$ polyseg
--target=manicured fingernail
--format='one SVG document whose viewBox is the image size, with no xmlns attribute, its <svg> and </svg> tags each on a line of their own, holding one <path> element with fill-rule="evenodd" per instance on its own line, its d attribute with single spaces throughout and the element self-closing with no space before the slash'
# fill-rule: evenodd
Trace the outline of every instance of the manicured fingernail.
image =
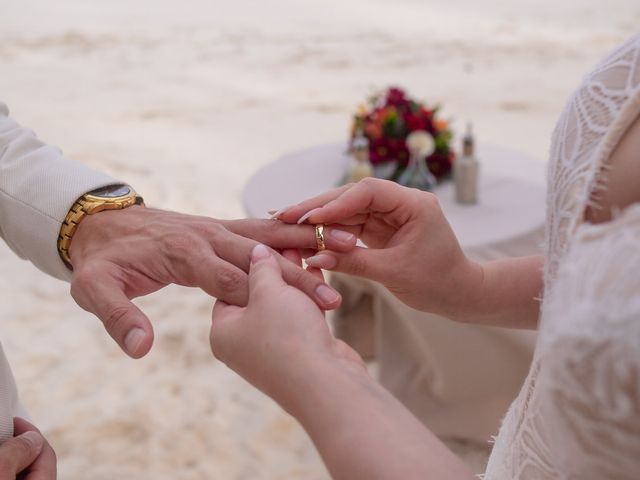
<svg viewBox="0 0 640 480">
<path fill-rule="evenodd" d="M 331 237 L 342 243 L 352 243 L 355 238 L 355 236 L 351 233 L 345 231 L 334 229 L 330 229 L 329 233 Z"/>
<path fill-rule="evenodd" d="M 335 257 L 331 255 L 325 254 L 319 254 L 308 258 L 305 260 L 308 266 L 324 269 L 331 269 L 336 267 L 337 261 Z"/>
<path fill-rule="evenodd" d="M 144 330 L 140 328 L 136 327 L 128 332 L 124 340 L 124 342 L 126 349 L 129 354 L 135 354 L 140 346 L 144 340 L 146 335 Z"/>
<path fill-rule="evenodd" d="M 278 218 L 293 206 L 287 206 L 278 210 L 270 210 L 268 213 L 270 214 L 270 218 L 272 219 L 276 219 Z"/>
<path fill-rule="evenodd" d="M 28 431 L 20 435 L 20 437 L 30 443 L 35 450 L 39 450 L 43 445 L 44 441 L 42 435 L 34 431 Z"/>
<path fill-rule="evenodd" d="M 260 261 L 269 257 L 270 253 L 266 246 L 262 245 L 263 244 L 259 244 L 254 247 L 254 248 L 252 252 L 252 256 L 251 259 L 252 263 L 256 263 Z"/>
<path fill-rule="evenodd" d="M 321 210 L 321 207 L 319 207 L 311 210 L 303 215 L 297 222 L 298 224 L 302 224 L 303 223 L 311 216 L 318 211 Z"/>
<path fill-rule="evenodd" d="M 321 301 L 327 305 L 330 305 L 336 303 L 340 297 L 338 293 L 334 290 L 325 284 L 320 284 L 316 289 L 316 294 Z"/>
</svg>

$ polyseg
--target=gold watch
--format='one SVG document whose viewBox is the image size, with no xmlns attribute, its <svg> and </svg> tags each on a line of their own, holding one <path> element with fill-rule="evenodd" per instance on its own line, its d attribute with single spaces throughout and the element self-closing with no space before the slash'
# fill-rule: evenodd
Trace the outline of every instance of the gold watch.
<svg viewBox="0 0 640 480">
<path fill-rule="evenodd" d="M 130 186 L 122 184 L 117 184 L 97 189 L 85 194 L 74 203 L 61 226 L 57 243 L 58 251 L 63 262 L 71 269 L 73 269 L 70 261 L 69 250 L 73 236 L 78 226 L 86 215 L 91 215 L 106 210 L 114 210 L 127 208 L 134 205 L 144 206 L 143 198 L 137 195 L 136 193 Z"/>
</svg>

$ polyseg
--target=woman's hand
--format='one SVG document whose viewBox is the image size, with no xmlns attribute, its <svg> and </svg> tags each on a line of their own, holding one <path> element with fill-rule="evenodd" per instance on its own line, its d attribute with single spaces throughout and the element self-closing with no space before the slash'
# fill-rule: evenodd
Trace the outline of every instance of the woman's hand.
<svg viewBox="0 0 640 480">
<path fill-rule="evenodd" d="M 323 251 L 307 259 L 307 264 L 314 267 L 357 275 L 380 282 L 402 301 L 411 307 L 455 318 L 460 315 L 460 306 L 471 304 L 470 299 L 478 292 L 483 280 L 483 267 L 469 260 L 464 254 L 440 207 L 437 197 L 429 193 L 400 186 L 392 182 L 376 179 L 366 179 L 356 184 L 348 185 L 313 198 L 279 212 L 277 218 L 288 223 L 329 224 L 333 229 L 346 230 L 356 234 L 368 248 L 355 248 L 349 252 Z"/>
<path fill-rule="evenodd" d="M 56 480 L 56 457 L 54 451 L 36 427 L 25 420 L 15 417 L 14 422 L 15 437 L 0 445 L 0 480 L 14 480 L 18 477 L 23 480 Z"/>
<path fill-rule="evenodd" d="M 314 379 L 312 373 L 321 364 L 340 362 L 349 368 L 364 369 L 364 364 L 358 355 L 345 344 L 331 335 L 322 310 L 304 293 L 284 282 L 281 267 L 271 252 L 263 244 L 253 248 L 249 277 L 249 301 L 247 307 L 234 306 L 218 300 L 213 311 L 210 341 L 214 355 L 256 387 L 277 401 L 291 413 L 295 399 Z"/>
<path fill-rule="evenodd" d="M 302 292 L 284 283 L 279 264 L 265 246 L 254 247 L 249 277 L 249 302 L 247 307 L 230 306 L 218 300 L 214 308 L 211 335 L 211 346 L 215 355 L 251 383 L 278 402 L 302 424 L 321 454 L 332 477 L 337 480 L 374 479 L 384 480 L 428 478 L 470 480 L 474 477 L 463 464 L 397 400 L 369 376 L 360 357 L 345 344 L 332 337 L 320 309 Z M 287 258 L 292 259 L 291 252 L 284 252 Z"/>
</svg>

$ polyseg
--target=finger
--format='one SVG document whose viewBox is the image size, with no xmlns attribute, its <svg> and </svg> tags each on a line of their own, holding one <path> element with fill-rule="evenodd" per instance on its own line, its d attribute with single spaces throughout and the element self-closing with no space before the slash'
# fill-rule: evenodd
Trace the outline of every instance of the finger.
<svg viewBox="0 0 640 480">
<path fill-rule="evenodd" d="M 55 480 L 57 477 L 57 458 L 55 452 L 50 444 L 45 439 L 45 444 L 40 454 L 29 468 L 27 469 L 28 473 L 24 480 Z"/>
<path fill-rule="evenodd" d="M 337 308 L 340 304 L 342 300 L 340 294 L 323 280 L 313 273 L 293 265 L 292 263 L 282 258 L 276 257 L 282 271 L 282 277 L 287 284 L 297 288 L 306 294 L 321 308 L 325 310 L 331 310 Z"/>
<path fill-rule="evenodd" d="M 30 466 L 40 454 L 44 445 L 44 439 L 41 434 L 35 431 L 27 431 L 19 435 L 4 442 L 0 447 L 0 470 L 4 473 L 9 473 L 15 476 Z"/>
<path fill-rule="evenodd" d="M 324 275 L 321 269 L 315 267 L 307 266 L 306 270 L 320 280 L 324 282 L 325 280 Z"/>
<path fill-rule="evenodd" d="M 282 209 L 276 213 L 273 217 L 286 223 L 296 223 L 301 216 L 312 209 L 323 206 L 329 201 L 339 197 L 344 192 L 356 185 L 352 183 L 322 193 L 316 196 L 294 205 Z"/>
<path fill-rule="evenodd" d="M 273 254 L 282 271 L 282 276 L 287 283 L 301 290 L 316 302 L 320 308 L 327 310 L 336 308 L 341 303 L 341 297 L 336 291 L 313 275 L 300 267 L 295 265 L 281 256 L 273 252 Z M 232 240 L 218 241 L 216 249 L 217 253 L 228 262 L 241 267 L 251 258 L 249 252 L 249 257 L 247 257 L 247 249 L 251 253 L 257 244 L 253 241 L 234 234 Z M 315 243 L 315 232 L 314 234 L 314 245 Z"/>
<path fill-rule="evenodd" d="M 259 303 L 269 292 L 284 288 L 287 286 L 283 278 L 283 273 L 278 260 L 265 245 L 257 244 L 252 251 L 251 264 L 249 275 L 249 304 Z M 292 267 L 304 272 L 304 270 L 281 257 L 283 261 L 282 264 Z"/>
<path fill-rule="evenodd" d="M 56 454 L 48 441 L 44 437 L 44 444 L 40 453 L 36 459 L 28 469 L 29 474 L 25 480 L 55 480 L 57 468 L 56 467 L 57 463 Z M 27 432 L 36 432 L 41 434 L 37 427 L 23 418 L 15 417 L 13 420 L 13 430 L 15 435 Z"/>
<path fill-rule="evenodd" d="M 181 265 L 179 275 L 186 280 L 187 285 L 201 288 L 210 295 L 231 304 L 245 306 L 248 299 L 248 279 L 247 274 L 238 263 L 242 264 L 242 257 L 229 259 L 225 253 L 228 247 L 217 248 L 207 244 L 200 249 L 200 253 L 189 256 Z"/>
<path fill-rule="evenodd" d="M 356 247 L 351 252 L 347 253 L 324 251 L 306 259 L 306 263 L 311 267 L 327 270 L 345 273 L 366 278 L 383 283 L 387 280 L 392 270 L 393 264 L 389 261 L 394 257 L 393 253 L 390 249 L 382 250 L 372 249 L 360 247 Z"/>
<path fill-rule="evenodd" d="M 291 262 L 295 265 L 300 266 L 302 266 L 302 254 L 300 250 L 296 249 L 284 249 L 281 253 L 282 256 Z"/>
<path fill-rule="evenodd" d="M 152 345 L 154 335 L 150 321 L 142 311 L 130 301 L 125 294 L 123 285 L 113 278 L 103 272 L 96 272 L 92 269 L 85 269 L 74 274 L 71 287 L 71 294 L 76 302 L 84 309 L 94 314 L 101 320 L 109 334 L 127 354 L 133 358 L 139 358 L 147 354 Z M 91 278 L 87 278 L 90 274 L 86 272 L 92 272 L 97 273 Z"/>
<path fill-rule="evenodd" d="M 217 299 L 214 305 L 212 313 L 212 323 L 217 323 L 226 322 L 228 319 L 233 317 L 242 311 L 244 307 L 229 304 L 223 300 Z"/>
<path fill-rule="evenodd" d="M 55 452 L 45 437 L 44 444 L 41 452 L 32 464 L 27 468 L 28 474 L 24 480 L 55 480 L 57 468 L 57 461 Z M 14 433 L 17 435 L 29 431 L 40 433 L 39 429 L 29 422 L 21 418 L 16 417 L 14 420 Z"/>
<path fill-rule="evenodd" d="M 223 225 L 231 232 L 242 237 L 254 240 L 246 256 L 248 266 L 250 255 L 250 251 L 256 243 L 261 243 L 275 249 L 296 248 L 317 248 L 314 227 L 307 225 L 292 225 L 277 221 L 269 220 L 248 219 L 244 220 L 224 221 Z M 325 242 L 328 248 L 337 251 L 348 251 L 355 246 L 360 229 L 356 226 L 347 226 L 333 225 L 325 228 Z"/>
<path fill-rule="evenodd" d="M 210 344 L 213 355 L 221 361 L 225 361 L 227 352 L 237 343 L 236 336 L 234 333 L 234 325 L 239 313 L 240 315 L 245 308 L 228 304 L 221 300 L 217 300 L 214 305 L 212 316 L 212 322 L 210 332 Z"/>
<path fill-rule="evenodd" d="M 408 200 L 416 194 L 412 190 L 403 187 L 393 182 L 376 179 L 369 179 L 365 181 L 361 181 L 351 188 L 343 192 L 340 196 L 329 201 L 322 206 L 308 211 L 298 219 L 299 224 L 304 222 L 314 224 L 322 223 L 326 224 L 343 223 L 343 219 L 348 219 L 365 214 L 374 213 L 393 214 L 399 224 L 409 218 L 411 209 L 405 208 Z"/>
</svg>

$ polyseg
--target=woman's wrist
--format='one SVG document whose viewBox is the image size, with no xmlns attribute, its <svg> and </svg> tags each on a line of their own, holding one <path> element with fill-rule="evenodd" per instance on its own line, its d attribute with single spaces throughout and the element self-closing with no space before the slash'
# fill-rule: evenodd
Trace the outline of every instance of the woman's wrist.
<svg viewBox="0 0 640 480">
<path fill-rule="evenodd" d="M 466 322 L 471 320 L 477 316 L 478 308 L 483 302 L 483 290 L 485 282 L 485 274 L 484 265 L 478 262 L 473 261 L 465 257 L 463 261 L 453 268 L 450 272 L 447 284 L 445 287 L 447 294 L 440 297 L 441 301 L 437 311 L 432 312 L 455 321 Z M 426 295 L 433 295 L 433 292 L 426 292 Z"/>
</svg>

